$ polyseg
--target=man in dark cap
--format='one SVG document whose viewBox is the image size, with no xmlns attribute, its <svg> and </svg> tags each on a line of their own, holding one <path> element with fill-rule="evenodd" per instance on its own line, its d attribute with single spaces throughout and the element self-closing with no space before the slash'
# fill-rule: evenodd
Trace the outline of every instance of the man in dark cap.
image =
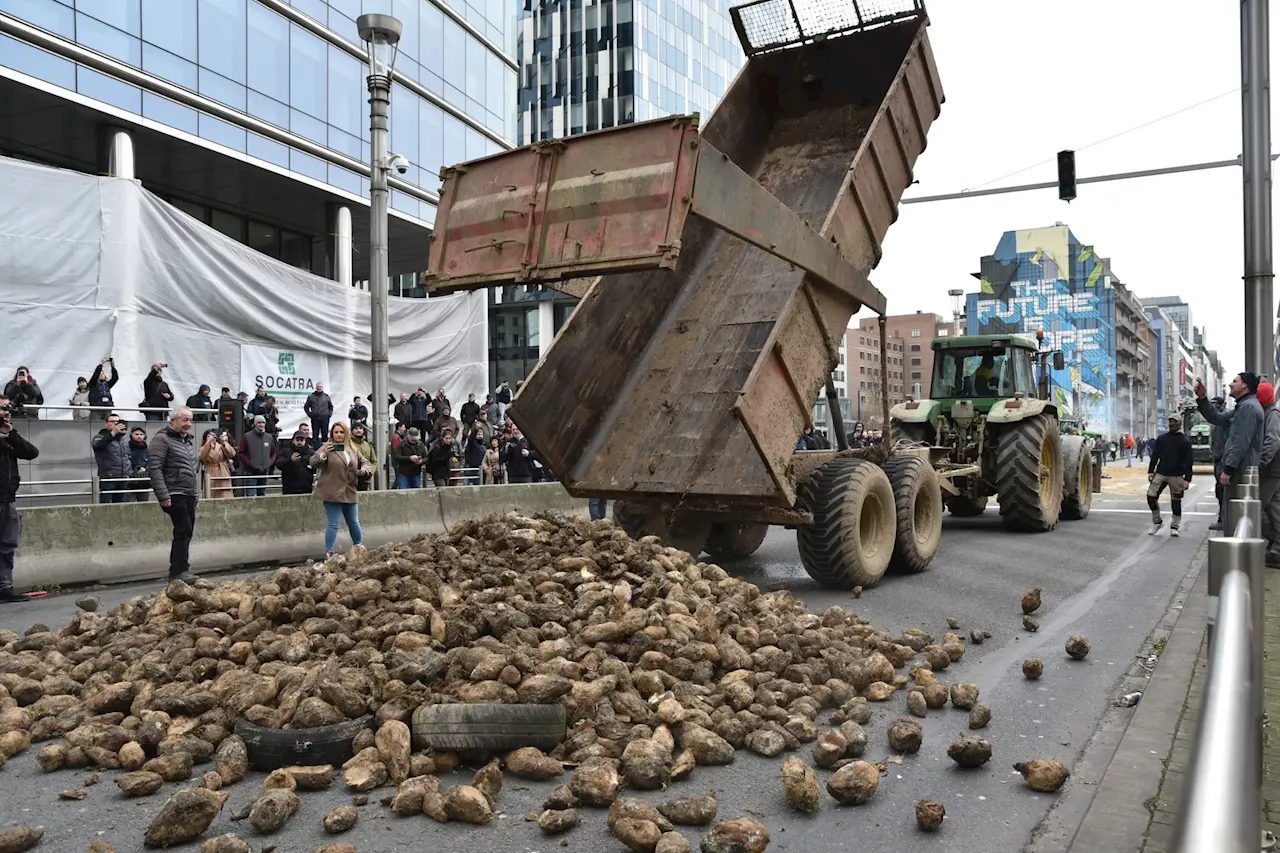
<svg viewBox="0 0 1280 853">
<path fill-rule="evenodd" d="M 1225 452 L 1226 443 L 1229 432 L 1229 426 L 1222 426 L 1215 424 L 1211 424 L 1210 439 L 1210 449 L 1214 470 L 1214 477 L 1215 495 L 1219 508 L 1219 512 L 1217 520 L 1209 526 L 1211 531 L 1221 531 L 1225 515 L 1224 490 L 1219 478 L 1222 472 L 1222 458 Z M 1220 414 L 1225 414 L 1225 399 L 1220 396 L 1216 396 L 1209 401 L 1214 411 Z"/>
<path fill-rule="evenodd" d="M 1198 412 L 1212 425 L 1229 428 L 1217 481 L 1224 487 L 1238 483 L 1244 469 L 1260 465 L 1264 416 L 1262 407 L 1257 398 L 1257 391 L 1260 379 L 1256 373 L 1245 370 L 1232 379 L 1228 390 L 1237 403 L 1232 412 L 1217 412 L 1207 399 L 1205 387 L 1199 380 L 1195 384 Z"/>
</svg>

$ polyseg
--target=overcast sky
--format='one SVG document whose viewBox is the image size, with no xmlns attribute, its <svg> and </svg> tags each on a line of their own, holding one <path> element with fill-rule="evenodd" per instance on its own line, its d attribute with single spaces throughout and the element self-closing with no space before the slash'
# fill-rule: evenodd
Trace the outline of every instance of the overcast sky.
<svg viewBox="0 0 1280 853">
<path fill-rule="evenodd" d="M 1240 152 L 1239 42 L 1239 3 L 1180 0 L 932 0 L 930 35 L 946 99 L 915 172 L 919 182 L 910 192 L 929 195 L 971 189 L 1039 161 L 1051 161 L 995 185 L 1056 181 L 1056 151 L 1076 148 L 1078 177 L 1237 157 Z M 1003 231 L 1064 223 L 1111 262 L 1116 275 L 1140 297 L 1180 295 L 1191 305 L 1193 323 L 1206 328 L 1208 346 L 1218 351 L 1228 375 L 1240 369 L 1243 353 L 1242 172 L 1233 167 L 1211 171 L 1081 186 L 1074 202 L 1058 201 L 1056 190 L 904 206 L 885 240 L 883 261 L 870 278 L 887 295 L 890 314 L 922 309 L 951 317 L 949 287 L 975 291 L 980 257 L 992 253 Z M 1213 102 L 1083 151 L 1084 146 L 1229 91 Z M 1280 28 L 1272 21 L 1273 42 Z"/>
</svg>

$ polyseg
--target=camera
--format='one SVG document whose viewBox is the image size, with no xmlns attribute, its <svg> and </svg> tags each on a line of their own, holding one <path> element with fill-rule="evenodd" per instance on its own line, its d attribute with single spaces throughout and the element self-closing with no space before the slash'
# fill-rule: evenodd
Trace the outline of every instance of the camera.
<svg viewBox="0 0 1280 853">
<path fill-rule="evenodd" d="M 388 155 L 388 167 L 393 168 L 400 174 L 403 175 L 407 173 L 410 163 L 403 155 L 395 154 Z"/>
</svg>

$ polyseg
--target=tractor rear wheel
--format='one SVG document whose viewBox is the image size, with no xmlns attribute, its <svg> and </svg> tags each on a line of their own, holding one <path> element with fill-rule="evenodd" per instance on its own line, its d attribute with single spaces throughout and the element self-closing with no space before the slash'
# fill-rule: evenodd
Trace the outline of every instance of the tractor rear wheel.
<svg viewBox="0 0 1280 853">
<path fill-rule="evenodd" d="M 838 457 L 825 463 L 801 485 L 799 492 L 804 506 L 813 513 L 814 522 L 797 528 L 797 544 L 803 566 L 808 574 L 824 586 L 843 589 L 874 584 L 886 572 L 894 550 L 896 515 L 893 489 L 884 470 L 870 461 L 853 457 Z"/>
<path fill-rule="evenodd" d="M 901 441 L 933 445 L 936 440 L 936 429 L 931 423 L 913 423 L 891 422 L 890 431 L 890 447 Z"/>
<path fill-rule="evenodd" d="M 649 535 L 657 536 L 665 545 L 689 552 L 696 559 L 706 546 L 711 530 L 709 523 L 672 516 L 656 509 L 625 501 L 616 501 L 614 505 L 614 519 L 634 540 Z"/>
<path fill-rule="evenodd" d="M 996 482 L 1002 519 L 1008 529 L 1038 532 L 1053 530 L 1061 514 L 1063 486 L 1062 444 L 1057 418 L 1042 414 L 1004 427 L 999 437 L 996 459 Z"/>
<path fill-rule="evenodd" d="M 974 498 L 963 496 L 952 496 L 946 502 L 947 508 L 952 515 L 961 518 L 976 517 L 984 514 L 988 501 L 987 495 Z"/>
<path fill-rule="evenodd" d="M 761 546 L 768 532 L 769 525 L 757 523 L 713 523 L 710 529 L 710 535 L 706 544 L 706 551 L 714 558 L 720 560 L 742 559 L 750 556 Z"/>
<path fill-rule="evenodd" d="M 1061 517 L 1068 520 L 1080 520 L 1086 518 L 1090 512 L 1092 499 L 1092 456 L 1084 439 L 1078 436 L 1065 436 L 1062 440 L 1063 450 L 1064 490 Z"/>
<path fill-rule="evenodd" d="M 922 571 L 929 565 L 936 553 L 941 539 L 943 507 L 941 492 L 936 473 L 930 464 L 919 457 L 903 456 L 889 458 L 883 466 L 893 490 L 896 516 L 896 540 L 889 570 L 898 573 L 914 573 Z"/>
</svg>

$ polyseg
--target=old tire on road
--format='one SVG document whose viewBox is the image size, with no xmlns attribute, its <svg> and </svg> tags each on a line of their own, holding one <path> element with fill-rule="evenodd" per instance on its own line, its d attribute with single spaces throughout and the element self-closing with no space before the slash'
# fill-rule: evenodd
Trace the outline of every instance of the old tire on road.
<svg viewBox="0 0 1280 853">
<path fill-rule="evenodd" d="M 843 589 L 874 584 L 885 572 L 893 555 L 896 527 L 896 515 L 893 489 L 883 469 L 869 461 L 853 457 L 838 457 L 825 463 L 802 484 L 799 491 L 803 505 L 813 513 L 814 523 L 797 528 L 797 544 L 803 566 L 808 574 L 824 586 Z"/>
<path fill-rule="evenodd" d="M 670 518 L 660 510 L 642 504 L 619 500 L 614 503 L 613 515 L 615 523 L 622 527 L 632 539 L 639 539 L 649 535 L 657 536 L 665 545 L 689 552 L 695 559 L 703 552 L 711 532 L 711 525 L 706 522 L 682 519 L 678 515 Z"/>
<path fill-rule="evenodd" d="M 1092 455 L 1087 448 L 1085 439 L 1080 436 L 1069 435 L 1062 437 L 1063 470 L 1064 484 L 1061 517 L 1066 520 L 1082 520 L 1089 515 L 1092 499 Z"/>
<path fill-rule="evenodd" d="M 718 523 L 711 524 L 710 535 L 704 549 L 714 558 L 720 560 L 743 559 L 755 553 L 763 543 L 770 525 L 758 523 Z"/>
<path fill-rule="evenodd" d="M 233 732 L 244 740 L 249 764 L 253 769 L 264 772 L 292 765 L 317 765 L 328 764 L 340 767 L 353 756 L 353 740 L 363 730 L 371 727 L 374 718 L 371 714 L 324 727 L 296 729 L 274 729 L 257 725 L 242 718 L 236 722 Z"/>
<path fill-rule="evenodd" d="M 975 498 L 971 498 L 964 496 L 952 496 L 946 500 L 946 507 L 951 514 L 959 518 L 965 518 L 981 516 L 985 512 L 988 502 L 988 496 L 982 496 Z"/>
<path fill-rule="evenodd" d="M 996 463 L 996 482 L 1001 513 L 1005 526 L 1012 530 L 1039 532 L 1053 530 L 1061 514 L 1063 486 L 1062 443 L 1057 420 L 1054 416 L 1042 414 L 1003 427 L 999 440 Z"/>
<path fill-rule="evenodd" d="M 888 459 L 883 466 L 893 490 L 896 516 L 896 539 L 889 570 L 896 573 L 917 573 L 928 567 L 939 547 L 942 529 L 943 502 L 936 472 L 926 460 L 912 456 L 899 456 Z"/>
<path fill-rule="evenodd" d="M 418 750 L 429 749 L 440 751 L 509 751 L 529 746 L 550 752 L 563 740 L 566 730 L 566 709 L 559 702 L 551 704 L 508 704 L 490 703 L 426 704 L 415 710 L 411 719 L 411 734 L 413 747 Z"/>
</svg>

